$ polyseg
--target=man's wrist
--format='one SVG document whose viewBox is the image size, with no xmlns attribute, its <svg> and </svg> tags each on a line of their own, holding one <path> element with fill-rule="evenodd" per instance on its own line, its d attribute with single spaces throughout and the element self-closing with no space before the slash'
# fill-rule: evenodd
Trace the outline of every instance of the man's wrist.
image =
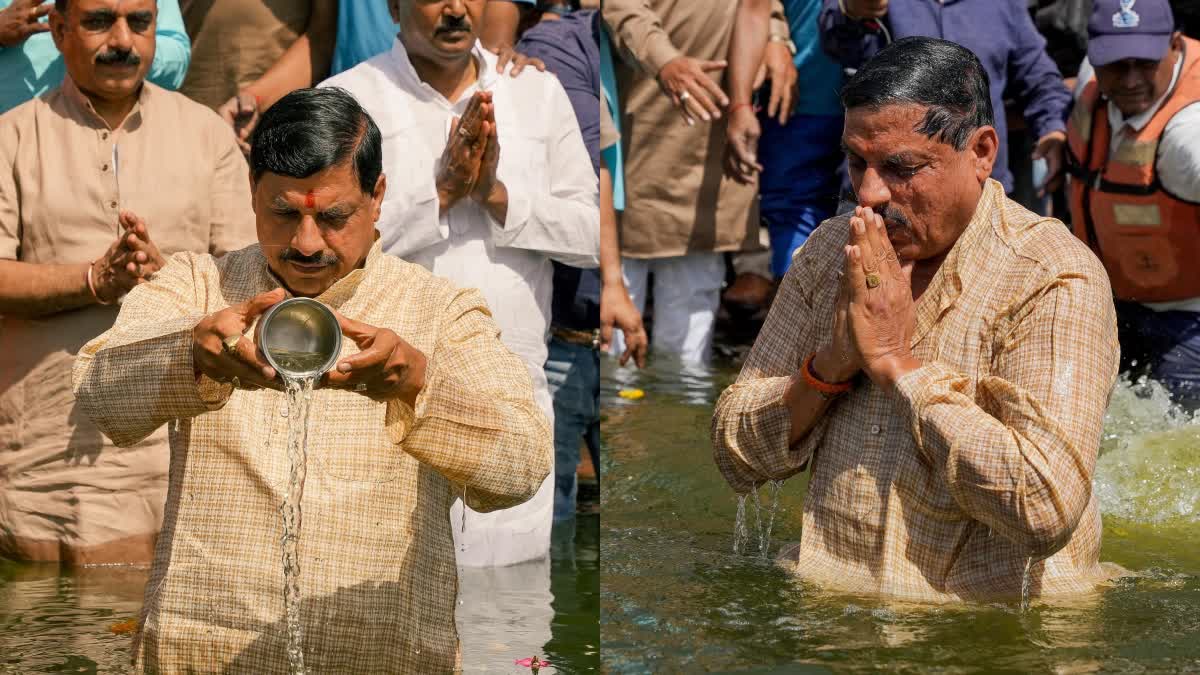
<svg viewBox="0 0 1200 675">
<path fill-rule="evenodd" d="M 838 384 L 852 379 L 857 370 L 849 365 L 849 360 L 843 357 L 836 356 L 828 349 L 823 349 L 814 354 L 812 365 L 815 374 L 821 381 L 831 384 Z"/>
<path fill-rule="evenodd" d="M 898 382 L 903 376 L 923 366 L 922 362 L 910 353 L 890 355 L 877 359 L 868 366 L 868 374 L 876 384 L 887 390 L 893 390 Z"/>
</svg>

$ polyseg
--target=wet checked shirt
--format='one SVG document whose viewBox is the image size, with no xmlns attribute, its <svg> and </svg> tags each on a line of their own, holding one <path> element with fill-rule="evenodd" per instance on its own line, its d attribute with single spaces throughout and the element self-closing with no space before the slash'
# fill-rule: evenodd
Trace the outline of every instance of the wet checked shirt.
<svg viewBox="0 0 1200 675">
<path fill-rule="evenodd" d="M 781 396 L 806 357 L 829 343 L 849 218 L 827 220 L 798 252 L 761 333 L 736 383 L 722 394 L 713 422 L 714 459 L 738 493 L 771 479 L 784 479 L 812 465 L 798 556 L 791 559 L 799 576 L 831 588 L 918 600 L 981 599 L 1018 596 L 1027 563 L 1033 596 L 1091 591 L 1106 575 L 1098 562 L 1102 522 L 1091 488 L 1103 418 L 1119 364 L 1111 286 L 1100 263 L 1059 221 L 1038 217 L 1005 197 L 1000 183 L 989 179 L 974 216 L 917 303 L 913 353 L 925 365 L 901 378 L 891 395 L 861 376 L 853 391 L 835 400 L 805 438 L 789 449 L 790 418 Z"/>
<path fill-rule="evenodd" d="M 316 298 L 351 318 L 392 330 L 427 355 L 426 383 L 413 408 L 399 402 L 379 403 L 353 392 L 317 388 L 311 401 L 302 527 L 299 535 L 301 610 L 306 663 L 314 673 L 450 672 L 458 659 L 454 614 L 457 582 L 449 512 L 452 499 L 465 493 L 470 506 L 484 511 L 511 506 L 529 498 L 549 473 L 553 455 L 549 425 L 534 402 L 530 381 L 522 362 L 500 343 L 497 329 L 478 291 L 458 289 L 419 267 L 382 254 L 376 244 L 363 268 L 353 272 Z M 217 260 L 205 255 L 179 254 L 153 280 L 130 293 L 114 328 L 84 347 L 74 371 L 76 393 L 85 412 L 119 445 L 132 445 L 165 423 L 170 433 L 171 459 L 166 511 L 147 591 L 135 656 L 140 668 L 152 672 L 286 672 L 279 506 L 288 484 L 288 409 L 283 392 L 236 390 L 203 377 L 197 385 L 191 360 L 192 329 L 203 316 L 278 287 L 257 244 Z M 342 358 L 358 352 L 352 340 L 343 340 Z"/>
</svg>

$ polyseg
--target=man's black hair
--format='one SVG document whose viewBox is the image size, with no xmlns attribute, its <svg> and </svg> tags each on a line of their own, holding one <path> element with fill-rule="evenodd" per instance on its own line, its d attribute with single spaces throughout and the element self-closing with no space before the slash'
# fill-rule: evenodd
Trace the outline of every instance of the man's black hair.
<svg viewBox="0 0 1200 675">
<path fill-rule="evenodd" d="M 328 168 L 341 165 L 349 159 L 363 193 L 371 195 L 382 169 L 381 134 L 373 119 L 348 92 L 339 87 L 295 89 L 264 112 L 251 137 L 250 169 L 255 182 L 266 172 L 297 178 L 305 178 Z"/>
<path fill-rule="evenodd" d="M 952 42 L 928 37 L 910 37 L 896 41 L 881 50 L 851 77 L 842 89 L 841 101 L 846 110 L 862 107 L 876 109 L 893 104 L 914 104 L 928 108 L 924 118 L 915 130 L 930 138 L 936 138 L 960 151 L 964 149 L 971 134 L 980 127 L 994 125 L 994 116 L 989 89 L 989 78 L 979 59 L 969 50 Z"/>
</svg>

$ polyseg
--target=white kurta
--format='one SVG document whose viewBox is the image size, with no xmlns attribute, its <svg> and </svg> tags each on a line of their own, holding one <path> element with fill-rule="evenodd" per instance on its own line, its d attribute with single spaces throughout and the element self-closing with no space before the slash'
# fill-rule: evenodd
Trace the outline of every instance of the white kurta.
<svg viewBox="0 0 1200 675">
<path fill-rule="evenodd" d="M 452 103 L 419 79 L 398 39 L 392 49 L 328 80 L 320 86 L 338 86 L 350 91 L 372 116 L 382 133 L 384 169 L 388 185 L 378 226 L 386 252 L 424 266 L 461 286 L 481 289 L 501 331 L 504 344 L 523 359 L 533 379 L 536 399 L 549 418 L 554 413 L 543 367 L 546 359 L 553 277 L 551 259 L 576 267 L 595 268 L 599 261 L 598 182 L 567 95 L 554 76 L 528 68 L 517 78 L 496 73 L 496 57 L 477 44 L 473 51 L 481 70 L 479 80 Z M 491 91 L 501 150 L 498 173 L 510 196 L 506 222 L 500 224 L 471 199 L 464 199 L 440 216 L 434 178 L 454 117 L 462 115 L 471 96 L 478 90 Z M 553 503 L 553 478 L 548 477 L 533 500 L 513 508 L 486 514 L 468 510 L 464 529 L 460 501 L 452 509 L 458 564 L 466 566 L 506 565 L 541 557 L 548 553 Z"/>
</svg>

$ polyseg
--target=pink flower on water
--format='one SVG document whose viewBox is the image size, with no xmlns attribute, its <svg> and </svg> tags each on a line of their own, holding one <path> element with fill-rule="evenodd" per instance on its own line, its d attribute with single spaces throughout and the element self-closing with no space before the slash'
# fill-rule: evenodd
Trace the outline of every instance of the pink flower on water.
<svg viewBox="0 0 1200 675">
<path fill-rule="evenodd" d="M 548 661 L 540 661 L 536 660 L 536 657 L 528 657 L 528 658 L 516 660 L 515 665 L 531 668 L 535 667 L 540 668 L 546 667 L 550 665 Z"/>
</svg>

